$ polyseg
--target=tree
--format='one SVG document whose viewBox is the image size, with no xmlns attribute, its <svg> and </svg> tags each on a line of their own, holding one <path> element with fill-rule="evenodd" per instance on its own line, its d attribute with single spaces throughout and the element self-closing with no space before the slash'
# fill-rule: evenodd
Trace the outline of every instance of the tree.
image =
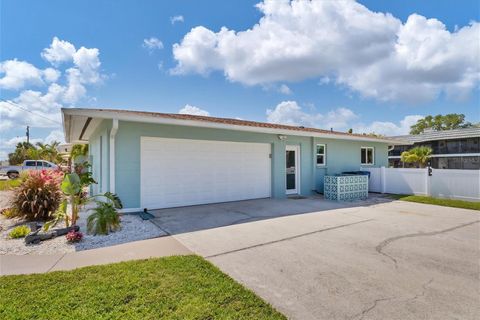
<svg viewBox="0 0 480 320">
<path fill-rule="evenodd" d="M 401 161 L 405 163 L 412 163 L 416 164 L 417 167 L 421 167 L 421 168 L 425 167 L 429 159 L 432 152 L 432 149 L 428 147 L 423 146 L 419 146 L 411 149 L 407 151 L 402 152 L 401 157 Z"/>
<path fill-rule="evenodd" d="M 9 163 L 12 165 L 18 165 L 29 159 L 36 160 L 44 160 L 56 163 L 60 163 L 62 160 L 58 152 L 57 148 L 60 143 L 55 141 L 49 144 L 37 143 L 37 147 L 31 143 L 23 142 L 18 143 L 14 152 L 9 154 Z"/>
<path fill-rule="evenodd" d="M 427 129 L 431 129 L 439 131 L 444 130 L 449 130 L 453 129 L 470 127 L 473 125 L 469 122 L 465 122 L 465 114 L 451 114 L 443 115 L 437 114 L 439 115 L 433 116 L 429 115 L 422 119 L 418 120 L 416 124 L 412 125 L 410 128 L 410 134 L 414 135 L 423 133 Z"/>
<path fill-rule="evenodd" d="M 76 144 L 72 146 L 72 148 L 70 154 L 71 159 L 74 160 L 78 157 L 81 156 L 87 156 L 88 154 L 88 144 Z"/>
<path fill-rule="evenodd" d="M 10 165 L 17 165 L 23 163 L 23 161 L 29 159 L 29 155 L 33 152 L 31 151 L 36 149 L 34 145 L 30 143 L 24 142 L 21 142 L 17 143 L 16 148 L 14 152 L 8 155 Z"/>
<path fill-rule="evenodd" d="M 37 147 L 38 155 L 36 158 L 56 163 L 61 163 L 62 159 L 58 152 L 57 148 L 60 143 L 56 141 L 55 141 L 50 144 L 36 143 Z"/>
</svg>

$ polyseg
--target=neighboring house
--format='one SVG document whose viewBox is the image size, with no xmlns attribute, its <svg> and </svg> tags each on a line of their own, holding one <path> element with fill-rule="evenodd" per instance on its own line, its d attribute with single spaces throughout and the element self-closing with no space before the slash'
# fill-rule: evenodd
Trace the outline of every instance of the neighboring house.
<svg viewBox="0 0 480 320">
<path fill-rule="evenodd" d="M 68 143 L 88 143 L 93 174 L 98 183 L 92 192 L 117 192 L 127 210 L 153 209 L 269 197 L 283 198 L 290 194 L 307 196 L 317 192 L 323 192 L 323 177 L 327 174 L 335 174 L 347 171 L 358 170 L 362 167 L 379 167 L 388 165 L 388 146 L 398 143 L 406 143 L 389 139 L 317 129 L 240 120 L 188 115 L 120 110 L 71 108 L 62 110 L 65 138 Z"/>
<path fill-rule="evenodd" d="M 401 160 L 401 153 L 417 146 L 426 146 L 432 148 L 431 166 L 436 169 L 480 169 L 480 127 L 472 127 L 468 128 L 439 131 L 430 130 L 418 135 L 411 135 L 390 137 L 394 139 L 406 140 L 413 144 L 407 145 L 397 145 L 393 150 L 389 151 L 389 167 L 407 167 L 407 164 L 404 165 Z"/>
</svg>

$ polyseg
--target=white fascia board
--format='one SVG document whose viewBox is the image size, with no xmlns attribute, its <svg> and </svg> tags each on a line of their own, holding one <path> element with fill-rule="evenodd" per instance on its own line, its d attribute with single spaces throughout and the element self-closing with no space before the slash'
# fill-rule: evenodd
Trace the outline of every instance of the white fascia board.
<svg viewBox="0 0 480 320">
<path fill-rule="evenodd" d="M 72 109 L 61 109 L 66 114 L 85 116 L 106 119 L 117 119 L 121 121 L 137 122 L 144 123 L 163 124 L 209 128 L 263 133 L 296 136 L 303 136 L 321 138 L 357 141 L 364 141 L 385 143 L 391 145 L 409 145 L 413 143 L 408 141 L 398 140 L 388 140 L 370 137 L 363 137 L 342 135 L 333 133 L 331 134 L 283 129 L 236 125 L 227 124 L 204 121 L 191 120 L 175 119 L 145 115 L 133 114 L 104 110 Z"/>
</svg>

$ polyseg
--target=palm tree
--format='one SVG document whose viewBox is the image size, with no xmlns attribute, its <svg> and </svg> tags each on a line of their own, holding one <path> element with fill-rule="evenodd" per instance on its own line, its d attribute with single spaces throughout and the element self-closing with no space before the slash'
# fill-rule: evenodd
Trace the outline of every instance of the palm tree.
<svg viewBox="0 0 480 320">
<path fill-rule="evenodd" d="M 44 144 L 39 142 L 37 143 L 38 149 L 38 158 L 44 160 L 45 160 L 56 163 L 60 163 L 62 160 L 58 152 L 57 148 L 60 143 L 56 141 L 53 142 L 49 144 Z"/>
<path fill-rule="evenodd" d="M 70 154 L 70 158 L 73 160 L 80 156 L 87 156 L 88 154 L 88 144 L 74 144 L 72 148 Z"/>
<path fill-rule="evenodd" d="M 401 161 L 405 163 L 415 163 L 417 167 L 424 168 L 428 162 L 430 158 L 432 151 L 433 150 L 429 147 L 424 146 L 420 146 L 409 150 L 409 151 L 402 152 L 401 157 Z"/>
</svg>

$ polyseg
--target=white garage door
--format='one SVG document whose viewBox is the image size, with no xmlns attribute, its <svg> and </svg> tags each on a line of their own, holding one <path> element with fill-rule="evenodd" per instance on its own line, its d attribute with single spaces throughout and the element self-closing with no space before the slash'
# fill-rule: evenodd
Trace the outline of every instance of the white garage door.
<svg viewBox="0 0 480 320">
<path fill-rule="evenodd" d="M 152 209 L 231 201 L 270 197 L 271 193 L 271 161 L 270 156 L 271 148 L 270 144 L 258 143 L 245 143 L 161 138 L 141 137 L 141 207 Z"/>
</svg>

